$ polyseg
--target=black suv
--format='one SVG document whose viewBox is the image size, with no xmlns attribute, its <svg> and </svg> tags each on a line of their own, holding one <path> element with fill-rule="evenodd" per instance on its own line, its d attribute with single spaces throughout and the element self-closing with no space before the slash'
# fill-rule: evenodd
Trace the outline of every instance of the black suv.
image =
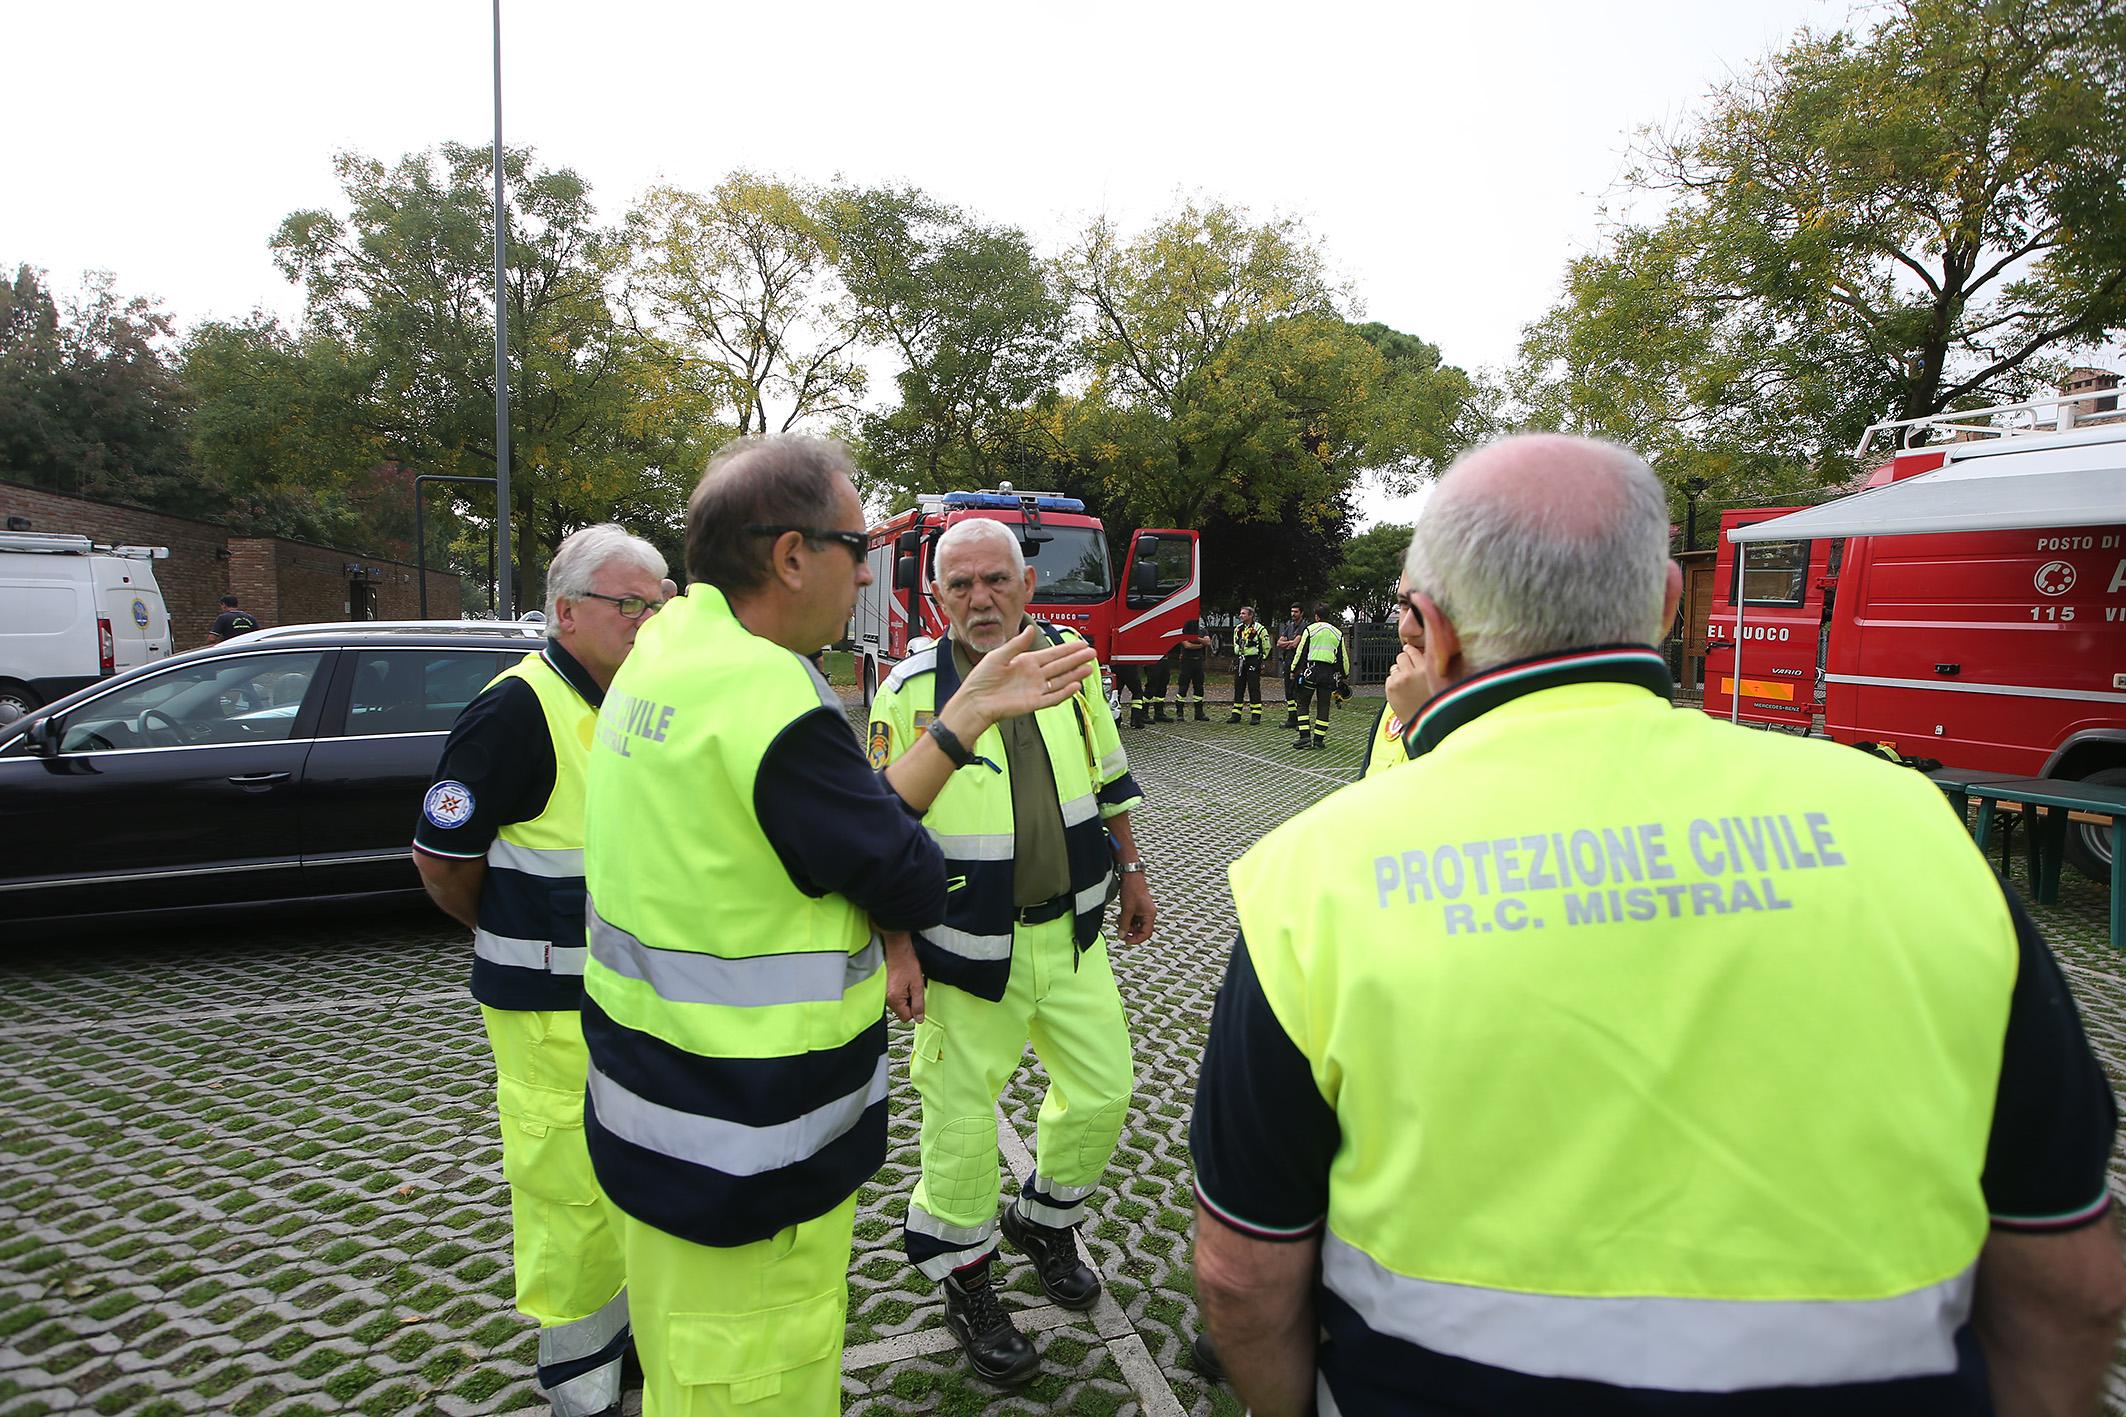
<svg viewBox="0 0 2126 1417">
<path fill-rule="evenodd" d="M 543 645 L 544 626 L 499 622 L 300 625 L 255 632 L 99 682 L 0 728 L 0 917 L 18 925 L 44 919 L 419 891 L 409 847 L 423 793 L 457 714 L 500 670 Z"/>
</svg>

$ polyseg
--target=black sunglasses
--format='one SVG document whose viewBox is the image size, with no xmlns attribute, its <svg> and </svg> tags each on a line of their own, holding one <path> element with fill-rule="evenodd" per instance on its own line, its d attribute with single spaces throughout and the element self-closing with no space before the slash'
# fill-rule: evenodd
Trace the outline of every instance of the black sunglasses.
<svg viewBox="0 0 2126 1417">
<path fill-rule="evenodd" d="M 666 604 L 665 600 L 650 600 L 637 596 L 615 596 L 592 592 L 584 592 L 579 598 L 597 599 L 614 605 L 622 617 L 631 621 L 638 620 L 649 614 L 654 614 Z"/>
<path fill-rule="evenodd" d="M 836 542 L 847 548 L 859 560 L 866 558 L 869 549 L 868 534 L 863 532 L 846 531 L 795 525 L 747 524 L 744 529 L 748 534 L 774 536 L 795 532 L 814 542 Z"/>
</svg>

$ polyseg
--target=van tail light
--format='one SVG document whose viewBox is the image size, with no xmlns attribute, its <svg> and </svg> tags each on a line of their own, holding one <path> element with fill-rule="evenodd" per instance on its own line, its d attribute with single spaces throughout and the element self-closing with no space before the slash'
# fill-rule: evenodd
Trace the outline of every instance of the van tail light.
<svg viewBox="0 0 2126 1417">
<path fill-rule="evenodd" d="M 99 667 L 101 675 L 108 676 L 113 673 L 115 664 L 113 631 L 109 617 L 98 616 Z"/>
</svg>

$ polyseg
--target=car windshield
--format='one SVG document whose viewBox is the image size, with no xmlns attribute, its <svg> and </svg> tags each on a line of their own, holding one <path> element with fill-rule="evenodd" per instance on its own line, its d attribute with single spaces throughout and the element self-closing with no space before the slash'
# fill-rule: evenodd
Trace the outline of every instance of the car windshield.
<svg viewBox="0 0 2126 1417">
<path fill-rule="evenodd" d="M 1052 539 L 1038 544 L 1038 550 L 1027 559 L 1038 575 L 1033 599 L 1038 603 L 1078 603 L 1105 600 L 1112 591 L 1105 537 L 1098 529 L 1083 527 L 1045 526 Z"/>
</svg>

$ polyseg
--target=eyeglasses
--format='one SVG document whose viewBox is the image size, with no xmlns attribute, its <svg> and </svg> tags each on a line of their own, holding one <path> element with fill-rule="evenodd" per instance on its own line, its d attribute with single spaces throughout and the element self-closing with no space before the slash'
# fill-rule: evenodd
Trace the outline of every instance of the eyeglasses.
<svg viewBox="0 0 2126 1417">
<path fill-rule="evenodd" d="M 846 531 L 796 525 L 747 524 L 744 529 L 748 534 L 774 536 L 796 532 L 813 542 L 836 542 L 848 549 L 857 559 L 862 560 L 867 556 L 869 548 L 868 534 L 864 532 Z"/>
<path fill-rule="evenodd" d="M 630 621 L 637 621 L 660 610 L 667 603 L 664 599 L 650 600 L 637 596 L 615 596 L 586 591 L 580 598 L 596 599 L 614 605 L 622 617 Z"/>
</svg>

